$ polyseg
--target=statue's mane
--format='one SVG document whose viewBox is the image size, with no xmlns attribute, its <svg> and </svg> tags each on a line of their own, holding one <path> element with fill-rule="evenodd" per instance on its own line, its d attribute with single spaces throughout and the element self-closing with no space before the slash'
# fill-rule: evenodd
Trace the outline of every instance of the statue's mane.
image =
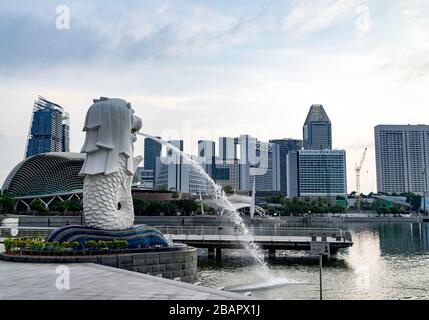
<svg viewBox="0 0 429 320">
<path fill-rule="evenodd" d="M 83 131 L 87 133 L 84 145 L 81 152 L 86 154 L 86 159 L 80 174 L 86 175 L 109 174 L 118 172 L 119 168 L 119 155 L 124 154 L 127 159 L 127 171 L 131 176 L 133 173 L 133 147 L 131 139 L 132 117 L 133 111 L 130 104 L 121 99 L 112 99 L 102 98 L 99 100 L 94 100 L 95 103 L 90 107 L 87 114 Z"/>
</svg>

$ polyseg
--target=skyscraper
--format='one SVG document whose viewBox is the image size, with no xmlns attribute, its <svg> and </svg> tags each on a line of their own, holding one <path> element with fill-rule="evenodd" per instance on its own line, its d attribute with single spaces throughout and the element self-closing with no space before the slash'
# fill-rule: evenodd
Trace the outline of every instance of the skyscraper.
<svg viewBox="0 0 429 320">
<path fill-rule="evenodd" d="M 304 124 L 303 131 L 303 146 L 305 150 L 315 150 L 332 149 L 332 133 L 331 122 L 322 105 L 312 105 L 309 112 Z"/>
<path fill-rule="evenodd" d="M 279 145 L 265 142 L 257 141 L 256 150 L 256 154 L 259 158 L 258 163 L 249 167 L 249 180 L 248 191 L 252 190 L 253 186 L 253 181 L 255 180 L 256 192 L 277 192 L 281 190 L 280 171 L 280 149 Z"/>
<path fill-rule="evenodd" d="M 287 187 L 288 197 L 319 197 L 346 196 L 347 192 L 346 169 L 346 152 L 343 150 L 332 150 L 332 138 L 331 123 L 322 105 L 312 105 L 304 124 L 303 131 L 303 140 L 304 150 L 292 151 L 288 152 L 287 159 Z"/>
<path fill-rule="evenodd" d="M 62 152 L 70 152 L 70 117 L 69 113 L 65 112 L 63 116 L 62 123 Z"/>
<path fill-rule="evenodd" d="M 69 116 L 65 113 L 63 108 L 57 104 L 39 96 L 37 101 L 34 102 L 33 111 L 29 134 L 26 151 L 26 156 L 27 158 L 38 154 L 52 152 L 68 152 L 70 139 L 69 138 Z"/>
<path fill-rule="evenodd" d="M 297 151 L 302 149 L 302 144 L 303 144 L 302 140 L 292 139 L 277 139 L 273 140 L 270 140 L 270 143 L 273 143 L 279 146 L 280 150 L 280 178 L 281 192 L 286 195 L 287 193 L 287 156 L 290 151 Z"/>
<path fill-rule="evenodd" d="M 298 151 L 291 151 L 288 155 L 288 197 L 324 197 L 347 196 L 346 164 L 346 152 L 343 150 L 302 150 Z"/>
<path fill-rule="evenodd" d="M 231 181 L 233 176 L 238 177 L 238 182 L 233 184 L 243 191 L 250 191 L 253 187 L 253 181 L 256 180 L 256 190 L 259 192 L 275 192 L 280 191 L 280 150 L 279 145 L 260 141 L 256 138 L 249 135 L 241 135 L 236 138 L 231 138 L 221 137 L 219 146 L 220 162 L 216 162 L 216 168 L 212 169 L 213 176 L 216 181 L 222 181 L 221 184 L 228 180 Z M 232 175 L 228 178 L 228 171 L 238 173 Z"/>
<path fill-rule="evenodd" d="M 180 150 L 180 151 L 184 151 L 184 141 L 182 140 L 170 140 L 172 141 L 168 141 L 168 143 L 174 146 Z M 170 157 L 175 154 L 172 149 L 167 147 L 167 156 Z M 175 156 L 179 157 L 179 155 L 177 155 Z"/>
<path fill-rule="evenodd" d="M 378 192 L 389 193 L 396 193 L 411 192 L 423 194 L 428 189 L 429 175 L 429 126 L 425 125 L 380 125 L 375 128 L 376 165 L 377 175 L 377 186 Z"/>
<path fill-rule="evenodd" d="M 161 156 L 162 145 L 158 142 L 148 138 L 145 138 L 144 143 L 144 169 L 147 170 L 154 170 L 155 168 L 156 158 Z M 156 137 L 160 139 L 162 138 L 158 137 Z"/>
<path fill-rule="evenodd" d="M 236 140 L 235 138 L 225 137 L 220 137 L 219 140 L 219 155 L 220 159 L 225 161 L 228 160 L 235 160 L 237 159 Z"/>
<path fill-rule="evenodd" d="M 158 157 L 156 161 L 154 185 L 155 189 L 163 189 L 172 191 L 192 193 L 196 195 L 200 194 L 204 195 L 213 194 L 207 181 L 191 164 L 185 163 L 175 163 L 164 157 Z"/>
<path fill-rule="evenodd" d="M 198 141 L 198 157 L 199 157 L 203 158 L 208 161 L 212 161 L 213 157 L 214 159 L 216 155 L 215 146 L 215 142 L 213 141 L 205 140 L 202 140 Z"/>
</svg>

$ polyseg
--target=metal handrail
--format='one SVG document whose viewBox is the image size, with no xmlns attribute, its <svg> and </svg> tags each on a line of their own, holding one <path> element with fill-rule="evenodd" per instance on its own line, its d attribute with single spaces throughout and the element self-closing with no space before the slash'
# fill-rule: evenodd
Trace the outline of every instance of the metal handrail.
<svg viewBox="0 0 429 320">
<path fill-rule="evenodd" d="M 255 236 L 259 235 L 263 235 L 264 231 L 269 231 L 274 232 L 276 236 L 312 236 L 337 237 L 345 237 L 341 229 L 333 228 L 310 228 L 312 229 L 304 228 L 255 228 Z M 192 226 L 188 227 L 178 226 L 179 227 L 173 226 L 166 227 L 164 226 L 157 226 L 156 228 L 162 232 L 168 234 L 174 234 L 201 235 L 206 234 L 215 235 L 235 235 L 238 231 L 232 227 L 212 228 L 214 227 L 198 227 Z"/>
</svg>

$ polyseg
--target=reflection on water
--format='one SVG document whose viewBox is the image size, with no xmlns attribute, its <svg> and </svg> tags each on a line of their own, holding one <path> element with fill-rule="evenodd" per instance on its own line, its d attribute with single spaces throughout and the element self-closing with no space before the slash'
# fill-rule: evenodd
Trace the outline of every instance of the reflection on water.
<svg viewBox="0 0 429 320">
<path fill-rule="evenodd" d="M 296 224 L 289 227 L 338 227 L 352 233 L 354 246 L 339 252 L 337 260 L 326 263 L 323 270 L 324 299 L 429 299 L 429 224 L 392 223 L 362 224 L 344 224 L 338 225 L 330 224 Z M 222 265 L 218 266 L 207 258 L 207 250 L 199 249 L 199 279 L 204 285 L 216 288 L 223 287 L 227 290 L 241 292 L 251 291 L 256 298 L 271 299 L 319 299 L 319 286 L 318 259 L 302 252 L 281 251 L 277 252 L 278 259 L 270 263 L 270 279 L 261 276 L 261 269 L 254 265 L 254 259 L 243 250 L 222 250 Z M 30 228 L 20 231 L 19 236 L 46 236 L 51 230 L 44 228 Z M 253 226 L 255 233 L 263 235 L 282 234 L 282 228 L 257 228 Z M 0 253 L 4 248 L 0 244 Z M 11 236 L 6 233 L 3 237 Z"/>
<path fill-rule="evenodd" d="M 353 224 L 336 226 L 353 233 L 354 247 L 338 252 L 338 260 L 327 263 L 324 268 L 324 298 L 329 299 L 429 299 L 429 224 L 398 224 L 381 223 L 377 224 Z M 269 266 L 273 274 L 273 281 L 262 282 L 258 275 L 258 269 L 252 265 L 251 260 L 238 250 L 224 250 L 223 255 L 223 261 L 221 266 L 217 266 L 203 255 L 200 259 L 200 280 L 206 285 L 213 287 L 223 287 L 227 290 L 236 291 L 251 291 L 255 297 L 269 299 L 318 299 L 319 295 L 318 278 L 318 259 L 301 252 L 278 252 L 279 258 Z M 334 227 L 330 225 L 312 225 L 312 227 Z"/>
</svg>

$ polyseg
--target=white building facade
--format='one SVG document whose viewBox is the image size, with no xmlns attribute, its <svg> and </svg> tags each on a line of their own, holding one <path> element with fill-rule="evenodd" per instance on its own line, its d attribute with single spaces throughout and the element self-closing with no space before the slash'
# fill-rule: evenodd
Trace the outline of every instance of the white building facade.
<svg viewBox="0 0 429 320">
<path fill-rule="evenodd" d="M 376 166 L 377 172 L 377 186 L 378 192 L 389 193 L 397 193 L 410 192 L 422 194 L 428 190 L 428 185 L 429 177 L 427 168 L 429 168 L 429 126 L 425 125 L 378 125 L 375 129 Z"/>
</svg>

